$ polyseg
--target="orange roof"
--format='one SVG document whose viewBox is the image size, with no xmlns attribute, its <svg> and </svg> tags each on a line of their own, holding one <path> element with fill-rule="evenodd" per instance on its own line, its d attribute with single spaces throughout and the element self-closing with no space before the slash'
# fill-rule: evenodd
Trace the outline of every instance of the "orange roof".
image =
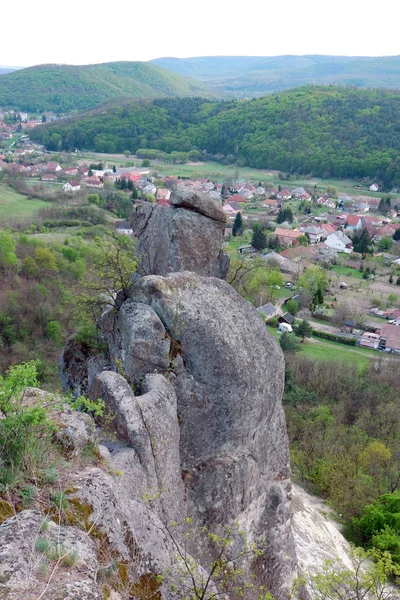
<svg viewBox="0 0 400 600">
<path fill-rule="evenodd" d="M 295 230 L 280 228 L 276 228 L 274 232 L 274 234 L 279 236 L 286 237 L 294 239 L 296 239 L 301 236 L 304 235 L 302 232 Z"/>
<path fill-rule="evenodd" d="M 360 216 L 356 215 L 348 215 L 346 221 L 349 226 L 351 226 L 355 227 L 358 223 L 360 219 Z"/>
</svg>

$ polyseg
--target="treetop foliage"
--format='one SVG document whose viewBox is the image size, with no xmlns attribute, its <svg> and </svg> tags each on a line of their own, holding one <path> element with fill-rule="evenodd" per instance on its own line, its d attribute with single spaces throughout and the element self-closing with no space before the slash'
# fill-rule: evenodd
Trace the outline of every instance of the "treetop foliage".
<svg viewBox="0 0 400 600">
<path fill-rule="evenodd" d="M 326 86 L 307 86 L 248 101 L 210 101 L 199 98 L 169 98 L 136 102 L 130 101 L 103 109 L 98 108 L 85 115 L 37 127 L 32 133 L 34 139 L 50 147 L 53 135 L 60 135 L 62 149 L 80 148 L 93 149 L 100 152 L 122 152 L 128 149 L 133 154 L 139 149 L 149 148 L 164 152 L 197 150 L 211 156 L 222 154 L 226 160 L 258 168 L 270 168 L 287 172 L 326 177 L 368 177 L 379 180 L 385 188 L 400 184 L 400 132 L 397 126 L 400 114 L 400 92 L 381 90 L 364 90 Z"/>
</svg>

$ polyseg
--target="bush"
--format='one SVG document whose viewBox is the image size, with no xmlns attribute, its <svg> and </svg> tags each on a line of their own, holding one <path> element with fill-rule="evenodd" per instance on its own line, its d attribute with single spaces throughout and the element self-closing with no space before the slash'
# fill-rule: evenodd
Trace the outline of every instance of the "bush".
<svg viewBox="0 0 400 600">
<path fill-rule="evenodd" d="M 322 331 L 317 330 L 313 330 L 313 334 L 314 336 L 345 344 L 346 345 L 355 346 L 356 344 L 356 339 L 351 339 L 342 337 L 337 335 Z"/>
<path fill-rule="evenodd" d="M 301 346 L 299 342 L 293 333 L 284 332 L 281 336 L 279 342 L 281 347 L 284 352 L 297 352 L 301 350 Z"/>
<path fill-rule="evenodd" d="M 0 409 L 5 416 L 0 422 L 0 487 L 5 486 L 12 488 L 22 483 L 29 478 L 30 480 L 44 470 L 48 461 L 48 454 L 54 429 L 53 423 L 49 421 L 44 407 L 39 403 L 33 406 L 24 406 L 22 403 L 24 387 L 29 386 L 37 387 L 37 363 L 33 361 L 24 364 L 11 367 L 5 377 L 0 376 Z"/>
</svg>

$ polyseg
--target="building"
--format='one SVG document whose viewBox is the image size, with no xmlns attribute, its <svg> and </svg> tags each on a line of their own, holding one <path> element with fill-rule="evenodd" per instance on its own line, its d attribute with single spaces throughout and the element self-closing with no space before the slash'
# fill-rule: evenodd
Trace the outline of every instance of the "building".
<svg viewBox="0 0 400 600">
<path fill-rule="evenodd" d="M 281 228 L 277 227 L 274 232 L 274 235 L 278 236 L 279 243 L 282 245 L 287 246 L 297 243 L 298 238 L 304 235 L 301 231 L 289 229 Z"/>
<path fill-rule="evenodd" d="M 379 349 L 395 353 L 400 353 L 400 327 L 393 324 L 384 324 L 381 330 L 381 337 L 379 347 Z"/>
<path fill-rule="evenodd" d="M 364 331 L 359 340 L 359 345 L 365 347 L 369 348 L 378 349 L 380 341 L 380 335 L 376 333 L 368 332 L 370 331 Z"/>
<path fill-rule="evenodd" d="M 78 181 L 70 181 L 72 182 L 68 182 L 63 185 L 63 191 L 66 192 L 73 193 L 78 191 L 81 189 L 80 182 Z"/>
<path fill-rule="evenodd" d="M 327 237 L 324 229 L 320 227 L 318 227 L 311 225 L 309 225 L 304 227 L 300 227 L 300 231 L 305 234 L 307 235 L 310 245 L 313 245 L 318 243 L 323 239 Z"/>
<path fill-rule="evenodd" d="M 339 252 L 351 253 L 353 251 L 353 247 L 352 240 L 345 234 L 340 230 L 339 230 L 329 235 L 323 243 L 329 248 L 335 249 Z"/>
</svg>

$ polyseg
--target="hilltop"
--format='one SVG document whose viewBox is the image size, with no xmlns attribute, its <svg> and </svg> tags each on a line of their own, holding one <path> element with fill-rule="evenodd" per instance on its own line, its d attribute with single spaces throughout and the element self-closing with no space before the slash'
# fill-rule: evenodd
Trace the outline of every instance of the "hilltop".
<svg viewBox="0 0 400 600">
<path fill-rule="evenodd" d="M 321 87 L 308 86 L 248 101 L 210 101 L 198 98 L 162 99 L 151 101 L 129 102 L 89 112 L 85 115 L 38 127 L 32 133 L 32 138 L 52 149 L 93 149 L 99 152 L 122 152 L 128 149 L 132 154 L 144 148 L 166 152 L 195 150 L 219 160 L 244 166 L 274 169 L 294 173 L 325 177 L 367 177 L 380 179 L 385 188 L 400 184 L 400 164 L 398 159 L 400 147 L 400 92 L 379 90 L 360 90 L 329 86 Z"/>
<path fill-rule="evenodd" d="M 148 62 L 179 74 L 196 78 L 208 85 L 212 89 L 226 95 L 238 97 L 256 97 L 271 93 L 309 84 L 322 85 L 330 84 L 368 88 L 400 89 L 400 56 L 376 57 L 360 57 L 313 55 L 300 56 L 290 55 L 268 57 L 256 56 L 223 56 L 180 58 L 159 58 Z"/>
<path fill-rule="evenodd" d="M 65 113 L 75 110 L 85 110 L 109 99 L 122 97 L 143 98 L 153 98 L 167 96 L 189 96 L 202 95 L 208 98 L 212 95 L 205 84 L 186 78 L 155 65 L 139 62 L 114 62 L 101 64 L 80 66 L 66 65 L 41 65 L 18 70 L 0 77 L 0 106 L 40 113 L 46 111 L 53 111 L 57 113 Z"/>
</svg>

